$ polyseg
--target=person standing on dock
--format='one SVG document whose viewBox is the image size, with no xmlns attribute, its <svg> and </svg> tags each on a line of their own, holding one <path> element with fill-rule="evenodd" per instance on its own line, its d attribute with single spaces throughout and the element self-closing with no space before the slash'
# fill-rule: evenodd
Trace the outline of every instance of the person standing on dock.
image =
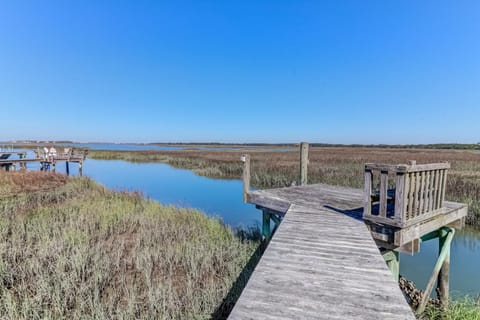
<svg viewBox="0 0 480 320">
<path fill-rule="evenodd" d="M 57 156 L 57 152 L 56 149 L 52 146 L 49 150 L 49 156 L 52 162 Z"/>
</svg>

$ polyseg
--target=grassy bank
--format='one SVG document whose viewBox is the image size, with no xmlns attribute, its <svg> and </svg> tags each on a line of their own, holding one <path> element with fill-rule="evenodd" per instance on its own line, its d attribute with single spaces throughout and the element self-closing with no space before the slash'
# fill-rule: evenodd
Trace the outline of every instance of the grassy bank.
<svg viewBox="0 0 480 320">
<path fill-rule="evenodd" d="M 427 308 L 424 314 L 420 319 L 429 320 L 480 320 L 480 303 L 468 297 L 460 300 L 451 301 L 448 308 L 444 310 L 437 308 L 431 307 Z"/>
<path fill-rule="evenodd" d="M 447 189 L 447 199 L 454 201 L 463 202 L 469 204 L 469 215 L 467 223 L 473 225 L 480 225 L 480 153 L 476 151 L 462 150 L 393 149 L 381 148 L 342 148 L 311 148 L 310 153 L 309 176 L 309 183 L 325 183 L 359 188 L 363 187 L 363 165 L 367 162 L 394 163 L 405 163 L 410 160 L 416 160 L 418 164 L 442 161 L 449 161 L 452 165 L 449 175 Z M 240 161 L 241 151 L 197 151 L 193 150 L 177 151 L 107 151 L 89 150 L 89 157 L 95 159 L 124 160 L 134 162 L 162 162 L 175 167 L 190 169 L 199 175 L 215 178 L 228 179 L 240 179 L 242 172 L 242 165 Z M 297 152 L 251 152 L 252 162 L 252 186 L 260 188 L 282 187 L 290 185 L 293 181 L 298 181 L 299 169 L 299 156 Z"/>
<path fill-rule="evenodd" d="M 188 319 L 223 318 L 233 305 L 237 291 L 231 289 L 234 284 L 241 286 L 245 279 L 239 276 L 258 246 L 258 242 L 239 237 L 228 227 L 198 211 L 163 206 L 153 201 L 143 199 L 139 194 L 110 191 L 88 179 L 68 178 L 58 175 L 33 172 L 0 173 L 0 313 L 4 319 L 80 319 L 88 318 L 103 319 Z"/>
</svg>

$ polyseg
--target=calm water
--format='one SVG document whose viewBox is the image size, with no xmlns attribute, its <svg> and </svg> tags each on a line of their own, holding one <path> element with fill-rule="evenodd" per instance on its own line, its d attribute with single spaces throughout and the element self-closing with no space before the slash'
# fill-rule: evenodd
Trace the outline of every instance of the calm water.
<svg viewBox="0 0 480 320">
<path fill-rule="evenodd" d="M 480 295 L 480 230 L 467 229 L 456 232 L 451 247 L 450 284 L 450 288 L 452 296 L 461 296 L 467 294 L 476 297 Z M 421 244 L 421 251 L 413 256 L 405 255 L 401 255 L 400 260 L 400 272 L 407 278 L 413 281 L 419 289 L 425 289 L 438 255 L 438 239 L 434 239 Z"/>
<path fill-rule="evenodd" d="M 59 145 L 62 146 L 73 146 L 76 148 L 86 148 L 94 150 L 100 150 L 131 151 L 154 150 L 164 151 L 169 150 L 180 150 L 184 149 L 183 147 L 169 146 L 141 145 L 143 144 L 114 144 L 86 143 L 87 144 Z"/>
<path fill-rule="evenodd" d="M 135 164 L 122 161 L 104 161 L 88 159 L 84 165 L 84 174 L 111 188 L 142 191 L 146 195 L 163 203 L 186 207 L 198 208 L 213 216 L 221 217 L 228 224 L 235 226 L 246 226 L 255 225 L 261 220 L 260 212 L 252 205 L 244 204 L 242 200 L 242 182 L 237 180 L 218 180 L 197 176 L 190 170 L 175 169 L 166 165 L 157 163 L 141 164 Z"/>
<path fill-rule="evenodd" d="M 228 224 L 234 226 L 246 226 L 259 225 L 261 220 L 261 213 L 252 205 L 242 203 L 242 186 L 241 181 L 233 180 L 218 180 L 197 176 L 189 170 L 176 169 L 163 164 L 137 164 L 121 161 L 104 161 L 88 159 L 84 164 L 84 174 L 111 188 L 133 191 L 141 191 L 145 195 L 166 204 L 197 208 L 210 215 L 220 217 Z M 480 295 L 480 235 L 479 231 L 466 230 L 457 232 L 452 244 L 451 259 L 451 280 L 450 287 L 453 295 L 459 295 L 468 294 L 474 296 Z M 421 244 L 421 252 L 413 256 L 402 255 L 400 260 L 401 274 L 415 282 L 420 289 L 424 289 L 429 278 L 438 253 L 438 240 L 436 239 Z M 71 164 L 70 173 L 77 174 L 77 168 L 75 164 Z M 30 164 L 29 168 L 38 170 L 38 164 Z M 62 173 L 65 169 L 62 164 L 56 169 Z"/>
</svg>

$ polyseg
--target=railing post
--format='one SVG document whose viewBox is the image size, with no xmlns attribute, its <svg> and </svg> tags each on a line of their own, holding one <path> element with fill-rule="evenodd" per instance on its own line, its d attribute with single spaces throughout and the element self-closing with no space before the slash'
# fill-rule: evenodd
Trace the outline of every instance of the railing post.
<svg viewBox="0 0 480 320">
<path fill-rule="evenodd" d="M 250 171 L 250 155 L 246 154 L 245 154 L 241 156 L 241 160 L 244 164 L 243 169 L 243 173 L 242 177 L 243 183 L 243 201 L 247 203 L 247 195 L 249 191 L 250 187 L 250 180 L 251 176 Z"/>
<path fill-rule="evenodd" d="M 303 141 L 300 145 L 300 185 L 307 185 L 308 181 L 308 160 L 309 144 Z"/>
<path fill-rule="evenodd" d="M 372 213 L 371 197 L 372 191 L 372 177 L 373 179 L 372 171 L 369 169 L 365 169 L 364 178 L 364 209 L 363 214 L 366 215 L 371 215 Z"/>
</svg>

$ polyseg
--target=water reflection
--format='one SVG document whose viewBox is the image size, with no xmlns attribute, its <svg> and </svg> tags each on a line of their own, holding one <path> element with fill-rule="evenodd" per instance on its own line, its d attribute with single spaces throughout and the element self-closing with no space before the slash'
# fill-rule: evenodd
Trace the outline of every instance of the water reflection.
<svg viewBox="0 0 480 320">
<path fill-rule="evenodd" d="M 467 228 L 464 230 L 457 230 L 451 245 L 450 272 L 450 289 L 453 297 L 467 294 L 476 297 L 480 292 L 480 277 L 477 276 L 480 269 L 480 233 L 479 229 Z M 434 239 L 421 244 L 421 251 L 413 256 L 405 255 L 401 255 L 400 264 L 400 273 L 407 278 L 415 282 L 418 288 L 423 290 L 425 288 L 437 259 L 439 248 L 438 239 Z"/>
</svg>

